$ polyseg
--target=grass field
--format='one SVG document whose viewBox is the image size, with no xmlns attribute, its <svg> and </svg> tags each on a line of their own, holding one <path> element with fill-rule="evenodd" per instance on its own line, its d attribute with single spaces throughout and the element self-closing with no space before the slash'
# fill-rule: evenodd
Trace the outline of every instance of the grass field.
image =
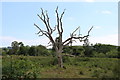
<svg viewBox="0 0 120 80">
<path fill-rule="evenodd" d="M 26 77 L 33 78 L 115 78 L 119 76 L 117 75 L 120 71 L 119 69 L 118 71 L 118 59 L 116 58 L 97 58 L 79 57 L 63 57 L 64 65 L 66 68 L 67 69 L 58 68 L 58 67 L 57 63 L 56 58 L 49 56 L 45 57 L 41 56 L 10 56 L 6 55 L 8 56 L 4 56 L 2 61 L 3 65 L 2 64 L 3 76 L 6 77 L 13 77 L 11 78 L 17 77 L 22 78 Z"/>
</svg>

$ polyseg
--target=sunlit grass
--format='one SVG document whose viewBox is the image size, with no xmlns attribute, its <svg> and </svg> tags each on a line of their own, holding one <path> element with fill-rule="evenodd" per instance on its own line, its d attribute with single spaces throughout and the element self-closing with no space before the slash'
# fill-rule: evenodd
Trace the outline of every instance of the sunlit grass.
<svg viewBox="0 0 120 80">
<path fill-rule="evenodd" d="M 34 70 L 37 74 L 37 78 L 102 78 L 107 77 L 105 78 L 110 78 L 114 77 L 114 75 L 113 71 L 118 60 L 117 58 L 96 58 L 80 57 L 71 57 L 65 58 L 64 67 L 65 65 L 66 69 L 61 68 L 60 69 L 56 63 L 55 58 L 50 56 L 45 56 L 47 57 L 43 56 L 17 56 L 11 55 L 13 56 L 4 56 L 3 59 L 3 69 L 6 66 L 7 67 L 11 61 L 15 61 L 18 62 L 24 60 L 22 61 L 26 61 L 26 63 L 28 63 L 32 64 L 30 65 L 35 67 Z M 15 65 L 19 64 L 17 63 L 15 64 L 13 65 Z M 29 71 L 33 71 L 32 69 Z"/>
</svg>

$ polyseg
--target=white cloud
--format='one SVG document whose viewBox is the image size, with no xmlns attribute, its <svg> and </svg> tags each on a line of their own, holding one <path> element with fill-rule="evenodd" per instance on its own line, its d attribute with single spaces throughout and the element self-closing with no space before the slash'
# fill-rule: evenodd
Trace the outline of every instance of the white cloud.
<svg viewBox="0 0 120 80">
<path fill-rule="evenodd" d="M 29 46 L 34 45 L 41 45 L 39 44 L 46 46 L 48 46 L 48 44 L 49 40 L 47 38 L 43 37 L 44 38 L 40 37 L 42 38 L 38 37 L 40 38 L 30 39 L 32 40 L 18 39 L 13 37 L 3 36 L 5 37 L 0 37 L 0 43 L 1 41 L 0 47 L 4 47 L 11 46 L 11 42 L 15 41 L 22 42 L 26 45 L 31 45 Z M 105 44 L 118 45 L 118 34 L 112 34 L 114 35 L 109 35 L 98 37 L 90 37 L 89 39 L 90 43 L 94 44 L 99 43 Z M 82 45 L 83 43 L 84 42 L 79 42 L 79 40 L 78 40 L 72 44 L 75 45 Z M 47 47 L 49 48 L 51 47 Z"/>
<path fill-rule="evenodd" d="M 101 29 L 103 27 L 99 26 L 95 26 L 94 28 L 97 29 Z"/>
<path fill-rule="evenodd" d="M 111 14 L 111 11 L 105 10 L 106 11 L 101 11 L 102 14 Z"/>
<path fill-rule="evenodd" d="M 89 39 L 90 43 L 94 44 L 98 43 L 105 44 L 117 45 L 118 47 L 118 34 L 112 34 L 114 35 L 110 35 L 99 37 L 89 37 Z M 82 45 L 85 43 L 83 42 L 79 42 L 79 40 L 77 40 L 77 41 L 72 44 L 74 45 L 78 45 L 76 46 Z"/>
<path fill-rule="evenodd" d="M 9 45 L 10 47 L 10 43 L 14 40 L 17 40 L 13 37 L 7 37 L 9 36 L 5 37 L 6 36 L 2 37 L 4 36 L 1 37 L 0 35 L 0 47 Z"/>
<path fill-rule="evenodd" d="M 7 36 L 2 36 L 1 38 L 0 36 L 0 40 L 1 44 L 0 42 L 0 47 L 4 47 L 11 46 L 11 42 L 15 41 L 22 42 L 26 45 L 31 45 L 29 46 L 34 45 L 40 45 L 40 44 L 45 46 L 49 46 L 48 45 L 49 40 L 46 38 L 43 37 L 39 38 L 41 37 L 34 39 L 29 40 L 23 39 L 18 39 L 13 37 Z"/>
<path fill-rule="evenodd" d="M 90 37 L 90 42 L 94 44 L 97 43 L 107 44 L 118 45 L 118 34 L 111 34 L 113 35 L 108 35 L 100 37 Z"/>
</svg>

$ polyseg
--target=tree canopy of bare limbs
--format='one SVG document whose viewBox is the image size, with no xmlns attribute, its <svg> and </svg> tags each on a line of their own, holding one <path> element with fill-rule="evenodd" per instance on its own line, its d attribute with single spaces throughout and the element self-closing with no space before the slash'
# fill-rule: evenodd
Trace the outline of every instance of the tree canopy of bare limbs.
<svg viewBox="0 0 120 80">
<path fill-rule="evenodd" d="M 73 41 L 78 39 L 81 43 L 82 41 L 87 44 L 88 43 L 88 39 L 90 31 L 92 30 L 93 26 L 92 26 L 88 32 L 88 34 L 84 36 L 80 36 L 80 34 L 76 35 L 75 32 L 81 27 L 76 28 L 75 31 L 73 31 L 70 35 L 70 37 L 63 41 L 62 36 L 63 38 L 63 30 L 64 32 L 63 27 L 62 19 L 65 12 L 65 8 L 61 15 L 59 16 L 58 10 L 58 6 L 55 11 L 56 15 L 56 20 L 57 22 L 54 28 L 51 27 L 50 23 L 50 19 L 46 10 L 45 12 L 41 7 L 41 15 L 37 14 L 37 15 L 39 18 L 44 24 L 46 28 L 46 30 L 41 29 L 37 24 L 34 24 L 34 26 L 36 26 L 39 30 L 39 32 L 37 33 L 39 36 L 43 36 L 44 35 L 49 39 L 52 46 L 54 47 L 58 61 L 58 63 L 59 67 L 63 68 L 64 66 L 63 67 L 62 55 L 63 47 L 68 45 L 71 44 L 72 46 Z M 58 35 L 58 38 L 57 36 L 54 40 L 52 35 L 54 31 L 57 31 Z"/>
</svg>

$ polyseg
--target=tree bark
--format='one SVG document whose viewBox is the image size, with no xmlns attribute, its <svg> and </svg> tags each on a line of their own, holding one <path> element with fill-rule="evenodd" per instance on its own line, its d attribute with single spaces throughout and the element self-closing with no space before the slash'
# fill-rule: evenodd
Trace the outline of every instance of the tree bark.
<svg viewBox="0 0 120 80">
<path fill-rule="evenodd" d="M 58 62 L 58 66 L 62 68 L 63 68 L 63 63 L 62 54 L 62 50 L 58 50 L 60 51 L 56 51 Z"/>
</svg>

